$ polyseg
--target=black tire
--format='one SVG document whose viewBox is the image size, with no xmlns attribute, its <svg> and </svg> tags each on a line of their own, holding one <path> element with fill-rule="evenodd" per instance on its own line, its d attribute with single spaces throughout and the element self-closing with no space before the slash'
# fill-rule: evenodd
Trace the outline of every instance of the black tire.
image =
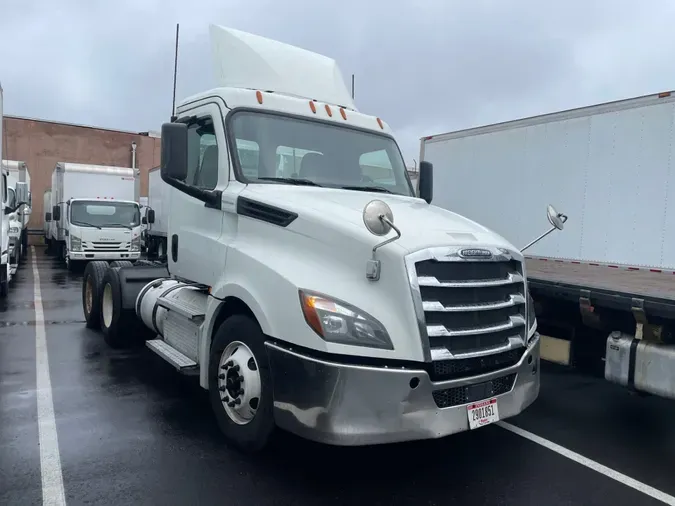
<svg viewBox="0 0 675 506">
<path fill-rule="evenodd" d="M 137 317 L 134 308 L 126 309 L 122 308 L 122 289 L 119 274 L 119 267 L 109 267 L 106 271 L 102 281 L 100 314 L 101 328 L 105 341 L 111 348 L 118 349 L 126 348 L 145 341 L 149 335 L 149 331 Z M 106 317 L 106 306 L 110 303 L 111 316 L 109 322 Z"/>
<path fill-rule="evenodd" d="M 133 263 L 129 261 L 125 260 L 119 260 L 117 261 L 113 261 L 109 264 L 111 268 L 114 267 L 133 267 Z"/>
<path fill-rule="evenodd" d="M 9 292 L 9 286 L 7 281 L 2 281 L 4 282 L 0 282 L 0 299 L 3 299 L 7 297 Z"/>
<path fill-rule="evenodd" d="M 103 261 L 93 261 L 88 263 L 84 271 L 83 277 L 82 294 L 82 305 L 86 323 L 86 327 L 94 329 L 100 329 L 100 321 L 102 281 L 105 273 L 108 268 L 107 262 Z M 91 290 L 91 303 L 87 304 L 87 291 L 89 287 Z"/>
<path fill-rule="evenodd" d="M 208 373 L 209 393 L 210 402 L 219 426 L 229 443 L 236 448 L 247 453 L 252 453 L 262 451 L 270 441 L 275 431 L 275 425 L 273 413 L 273 393 L 266 350 L 264 344 L 264 336 L 257 322 L 245 315 L 233 315 L 223 322 L 216 332 L 211 348 Z M 219 362 L 225 347 L 233 341 L 239 341 L 247 345 L 253 353 L 259 370 L 261 383 L 261 397 L 256 414 L 250 422 L 244 425 L 237 424 L 227 414 L 221 400 L 221 393 L 218 388 Z"/>
</svg>

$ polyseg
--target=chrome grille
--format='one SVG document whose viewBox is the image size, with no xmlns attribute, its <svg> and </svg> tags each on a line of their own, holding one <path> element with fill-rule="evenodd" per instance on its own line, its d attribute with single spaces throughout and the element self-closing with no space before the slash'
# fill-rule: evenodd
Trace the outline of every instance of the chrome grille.
<svg viewBox="0 0 675 506">
<path fill-rule="evenodd" d="M 83 252 L 105 252 L 128 251 L 130 248 L 130 242 L 110 242 L 84 241 L 82 245 Z"/>
<path fill-rule="evenodd" d="M 444 247 L 420 251 L 409 256 L 406 261 L 425 347 L 433 362 L 451 360 L 453 364 L 434 369 L 438 372 L 445 370 L 449 376 L 457 377 L 458 371 L 465 371 L 467 376 L 484 373 L 494 369 L 498 364 L 484 360 L 478 363 L 474 360 L 468 368 L 458 362 L 517 350 L 518 359 L 522 353 L 526 338 L 526 289 L 522 259 L 503 249 L 487 248 L 491 253 L 489 258 L 461 257 L 461 248 Z M 515 355 L 501 366 L 506 367 L 514 364 Z"/>
</svg>

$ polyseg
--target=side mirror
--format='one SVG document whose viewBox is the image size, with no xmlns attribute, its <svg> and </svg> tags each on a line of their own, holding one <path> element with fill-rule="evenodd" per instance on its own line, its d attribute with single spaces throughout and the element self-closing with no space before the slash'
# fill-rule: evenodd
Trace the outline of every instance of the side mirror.
<svg viewBox="0 0 675 506">
<path fill-rule="evenodd" d="M 60 206 L 56 205 L 57 206 L 53 206 L 52 213 L 52 217 L 54 221 L 60 221 L 61 215 L 61 210 Z"/>
<path fill-rule="evenodd" d="M 419 197 L 426 201 L 429 205 L 433 198 L 433 164 L 427 161 L 421 161 L 419 167 L 418 185 L 419 187 Z"/>
<path fill-rule="evenodd" d="M 28 193 L 28 187 L 27 183 L 23 182 L 17 182 L 15 188 L 17 208 L 20 203 L 27 204 L 29 199 Z"/>
<path fill-rule="evenodd" d="M 45 221 L 47 222 L 51 222 L 52 220 L 52 214 L 51 212 L 47 212 L 45 216 Z"/>
<path fill-rule="evenodd" d="M 141 223 L 144 225 L 147 225 L 148 222 L 146 217 L 144 215 L 141 219 Z"/>
<path fill-rule="evenodd" d="M 161 157 L 160 170 L 162 179 L 166 181 L 171 179 L 175 180 L 184 181 L 187 176 L 187 156 L 188 146 L 187 125 L 183 123 L 163 123 L 161 131 Z"/>
<path fill-rule="evenodd" d="M 155 212 L 153 209 L 149 209 L 147 213 L 147 221 L 149 224 L 153 224 L 155 221 Z"/>
<path fill-rule="evenodd" d="M 554 227 L 559 230 L 563 230 L 564 224 L 567 220 L 567 216 L 561 213 L 558 213 L 552 205 L 548 205 L 547 210 L 547 218 L 550 224 Z"/>
</svg>

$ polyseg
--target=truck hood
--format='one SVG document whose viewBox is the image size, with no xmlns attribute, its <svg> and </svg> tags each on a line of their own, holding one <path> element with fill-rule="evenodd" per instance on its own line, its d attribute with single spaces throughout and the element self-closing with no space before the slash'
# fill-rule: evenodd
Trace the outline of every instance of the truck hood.
<svg viewBox="0 0 675 506">
<path fill-rule="evenodd" d="M 394 243 L 410 252 L 433 246 L 460 245 L 478 245 L 502 247 L 515 251 L 520 251 L 502 237 L 482 225 L 450 211 L 431 205 L 418 198 L 387 194 L 336 189 L 272 184 L 249 185 L 243 194 L 247 197 L 295 212 L 302 218 L 314 221 L 320 220 L 328 226 L 351 227 L 358 234 L 369 234 L 364 224 L 362 214 L 365 205 L 371 200 L 378 199 L 388 204 L 392 210 L 395 224 L 401 231 L 402 237 Z M 391 232 L 387 237 L 394 236 Z"/>
</svg>

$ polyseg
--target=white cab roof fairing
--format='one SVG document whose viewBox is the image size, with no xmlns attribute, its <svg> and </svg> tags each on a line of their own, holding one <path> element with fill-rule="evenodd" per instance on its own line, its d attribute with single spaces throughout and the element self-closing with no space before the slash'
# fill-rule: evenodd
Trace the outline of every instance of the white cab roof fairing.
<svg viewBox="0 0 675 506">
<path fill-rule="evenodd" d="M 216 25 L 210 25 L 210 32 L 214 74 L 218 87 L 235 88 L 244 88 L 275 92 L 315 100 L 356 110 L 352 97 L 346 86 L 341 72 L 335 60 L 323 55 L 277 41 L 237 30 Z"/>
</svg>

